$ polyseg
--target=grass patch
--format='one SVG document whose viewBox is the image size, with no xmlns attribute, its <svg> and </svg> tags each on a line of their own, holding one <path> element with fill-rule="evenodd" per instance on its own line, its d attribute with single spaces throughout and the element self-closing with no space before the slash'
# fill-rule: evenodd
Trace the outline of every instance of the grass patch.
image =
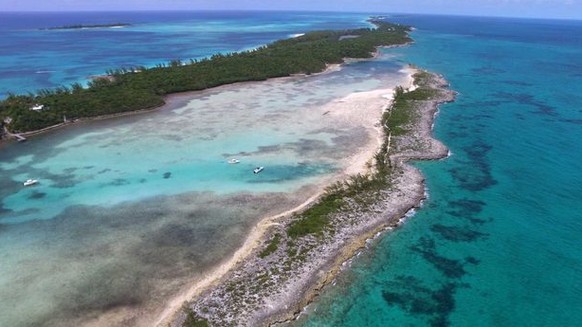
<svg viewBox="0 0 582 327">
<path fill-rule="evenodd" d="M 186 315 L 186 320 L 182 323 L 182 327 L 209 327 L 209 325 L 208 320 L 205 319 L 200 317 L 189 307 L 186 306 L 182 308 Z"/>
<path fill-rule="evenodd" d="M 373 203 L 381 195 L 380 191 L 390 186 L 392 168 L 389 161 L 389 154 L 387 150 L 388 140 L 388 135 L 395 136 L 400 136 L 408 133 L 410 128 L 418 117 L 416 102 L 434 99 L 440 93 L 431 86 L 432 75 L 426 72 L 420 72 L 414 75 L 415 83 L 419 86 L 416 90 L 406 93 L 402 87 L 397 87 L 395 91 L 394 100 L 390 109 L 384 113 L 382 119 L 385 135 L 383 148 L 375 155 L 376 171 L 371 175 L 360 174 L 352 176 L 343 182 L 338 182 L 328 187 L 323 197 L 315 204 L 299 215 L 297 219 L 290 224 L 287 230 L 287 235 L 293 239 L 312 234 L 321 235 L 331 224 L 330 218 L 332 214 L 336 213 L 345 208 L 348 203 L 347 198 L 358 204 L 360 210 L 367 210 L 367 206 Z M 289 248 L 286 253 L 291 257 L 296 256 L 301 258 L 301 253 L 297 254 L 295 249 Z M 268 247 L 263 252 L 267 251 Z"/>
<path fill-rule="evenodd" d="M 415 90 L 410 92 L 404 93 L 402 97 L 404 101 L 405 100 L 409 100 L 424 101 L 433 99 L 438 93 L 436 90 L 427 88 L 418 88 Z"/>
<path fill-rule="evenodd" d="M 277 233 L 274 236 L 270 241 L 266 248 L 261 251 L 258 255 L 260 258 L 264 258 L 273 253 L 278 249 L 278 246 L 281 240 L 281 235 Z"/>
<path fill-rule="evenodd" d="M 412 108 L 413 109 L 412 104 L 408 102 L 407 93 L 405 93 L 401 86 L 395 89 L 395 93 L 394 100 L 391 109 L 384 114 L 383 121 L 388 130 L 386 132 L 392 133 L 392 136 L 400 136 L 406 134 L 408 131 L 407 127 L 409 126 L 413 118 Z"/>
<path fill-rule="evenodd" d="M 317 203 L 299 215 L 299 219 L 291 223 L 287 231 L 288 236 L 292 238 L 296 238 L 311 234 L 320 235 L 323 231 L 330 223 L 329 216 L 330 214 L 338 211 L 345 202 L 336 194 L 327 194 Z"/>
</svg>

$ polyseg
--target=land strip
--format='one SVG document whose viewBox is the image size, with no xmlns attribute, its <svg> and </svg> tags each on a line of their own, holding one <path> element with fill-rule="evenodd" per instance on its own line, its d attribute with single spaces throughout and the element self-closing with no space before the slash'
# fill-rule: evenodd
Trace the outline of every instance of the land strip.
<svg viewBox="0 0 582 327">
<path fill-rule="evenodd" d="M 367 240 L 384 231 L 396 228 L 408 211 L 419 206 L 425 195 L 424 178 L 418 170 L 406 163 L 411 160 L 429 160 L 447 157 L 448 151 L 443 144 L 431 137 L 432 125 L 439 104 L 454 100 L 454 92 L 447 89 L 447 83 L 442 77 L 423 71 L 417 71 L 414 75 L 414 86 L 408 89 L 399 88 L 395 89 L 393 102 L 384 112 L 381 119 L 381 130 L 382 144 L 373 159 L 374 163 L 363 172 L 352 176 L 327 188 L 319 199 L 298 212 L 277 217 L 276 224 L 269 224 L 256 248 L 218 281 L 212 284 L 191 301 L 184 304 L 183 309 L 172 322 L 171 326 L 268 326 L 287 323 L 299 314 L 340 271 L 342 264 L 365 246 Z"/>
</svg>

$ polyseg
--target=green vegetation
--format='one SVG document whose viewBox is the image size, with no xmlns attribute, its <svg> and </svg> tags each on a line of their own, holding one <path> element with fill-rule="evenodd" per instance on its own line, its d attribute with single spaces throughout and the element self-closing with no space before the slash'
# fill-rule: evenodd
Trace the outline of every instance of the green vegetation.
<svg viewBox="0 0 582 327">
<path fill-rule="evenodd" d="M 376 173 L 372 175 L 364 175 L 360 174 L 351 176 L 345 182 L 338 182 L 328 187 L 323 197 L 317 203 L 298 215 L 297 219 L 292 222 L 287 230 L 287 235 L 292 238 L 296 238 L 312 234 L 317 235 L 321 235 L 330 224 L 330 215 L 340 211 L 348 206 L 347 198 L 353 202 L 364 205 L 372 203 L 375 199 L 373 195 L 389 186 L 389 180 L 387 174 L 380 173 Z"/>
<path fill-rule="evenodd" d="M 425 72 L 420 72 L 415 75 L 415 80 L 418 86 L 414 91 L 406 92 L 400 87 L 396 88 L 394 100 L 392 108 L 384 114 L 383 120 L 385 128 L 385 133 L 394 136 L 402 135 L 407 133 L 408 129 L 416 117 L 416 112 L 411 109 L 415 106 L 413 101 L 424 101 L 433 99 L 438 95 L 437 91 L 426 84 L 430 75 Z"/>
<path fill-rule="evenodd" d="M 399 136 L 407 133 L 408 129 L 407 128 L 412 120 L 413 114 L 410 109 L 411 109 L 411 105 L 409 101 L 406 101 L 406 94 L 402 88 L 403 87 L 398 87 L 395 92 L 395 99 L 392 108 L 384 114 L 383 120 L 385 120 L 385 132 L 391 133 L 392 136 Z"/>
<path fill-rule="evenodd" d="M 332 214 L 336 213 L 348 207 L 348 203 L 355 203 L 361 205 L 360 208 L 364 208 L 376 200 L 381 191 L 389 187 L 392 170 L 389 161 L 388 143 L 390 136 L 400 136 L 409 132 L 408 128 L 412 126 L 418 116 L 415 102 L 434 99 L 439 92 L 430 86 L 431 75 L 425 72 L 420 72 L 414 75 L 415 83 L 419 86 L 415 91 L 407 92 L 401 87 L 396 88 L 392 105 L 384 114 L 381 122 L 384 127 L 385 136 L 383 145 L 375 157 L 376 164 L 374 173 L 370 175 L 356 175 L 343 182 L 338 182 L 328 187 L 323 197 L 315 204 L 297 216 L 287 229 L 287 235 L 294 239 L 308 235 L 322 235 L 331 224 L 330 218 Z M 290 257 L 296 255 L 296 249 L 290 246 L 287 251 Z"/>
<path fill-rule="evenodd" d="M 205 319 L 198 316 L 190 307 L 185 306 L 184 305 L 183 310 L 186 315 L 186 320 L 182 323 L 182 327 L 209 327 L 209 325 L 208 320 Z"/>
<path fill-rule="evenodd" d="M 264 249 L 257 255 L 261 258 L 264 258 L 273 253 L 278 249 L 278 246 L 281 240 L 281 235 L 279 234 L 275 234 L 265 249 Z"/>
<path fill-rule="evenodd" d="M 319 31 L 308 33 L 300 37 L 278 41 L 255 50 L 236 53 L 220 54 L 201 60 L 191 60 L 185 63 L 177 60 L 151 68 L 141 67 L 124 68 L 108 71 L 108 76 L 92 80 L 86 89 L 79 84 L 74 84 L 69 87 L 63 86 L 53 90 L 44 88 L 35 94 L 21 95 L 10 95 L 0 103 L 0 121 L 11 116 L 12 122 L 7 126 L 11 132 L 23 132 L 36 130 L 61 123 L 65 115 L 68 120 L 134 111 L 156 107 L 164 104 L 163 97 L 168 94 L 187 91 L 201 90 L 226 84 L 247 81 L 260 81 L 270 78 L 288 76 L 295 74 L 309 74 L 323 71 L 327 64 L 343 63 L 344 58 L 369 58 L 378 46 L 383 46 L 403 44 L 411 41 L 407 34 L 410 27 L 378 21 L 371 21 L 378 27 L 374 29 L 368 28 L 338 31 Z M 44 106 L 43 110 L 35 111 L 29 109 L 38 104 Z"/>
<path fill-rule="evenodd" d="M 299 218 L 291 223 L 287 231 L 288 236 L 295 238 L 311 234 L 315 234 L 320 235 L 324 229 L 330 224 L 329 217 L 330 214 L 338 211 L 344 203 L 343 200 L 339 194 L 331 193 L 327 192 L 318 202 L 318 203 L 312 206 L 299 215 Z"/>
</svg>

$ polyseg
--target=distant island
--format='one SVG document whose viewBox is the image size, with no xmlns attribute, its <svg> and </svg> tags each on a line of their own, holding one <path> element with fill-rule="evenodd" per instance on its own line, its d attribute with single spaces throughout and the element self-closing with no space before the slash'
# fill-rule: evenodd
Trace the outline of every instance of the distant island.
<svg viewBox="0 0 582 327">
<path fill-rule="evenodd" d="M 25 95 L 9 94 L 7 98 L 0 102 L 0 118 L 7 132 L 16 133 L 34 132 L 76 120 L 131 112 L 159 107 L 165 103 L 164 96 L 174 93 L 201 90 L 231 83 L 250 81 L 261 81 L 270 78 L 289 76 L 295 74 L 310 74 L 324 71 L 328 65 L 344 63 L 344 58 L 371 58 L 378 46 L 402 45 L 411 41 L 408 35 L 410 27 L 373 19 L 369 21 L 377 27 L 335 31 L 314 31 L 295 38 L 280 40 L 254 50 L 235 53 L 219 54 L 200 60 L 192 59 L 187 62 L 176 60 L 153 67 L 134 67 L 111 70 L 102 78 L 95 78 L 88 83 L 88 88 L 76 83 L 68 87 L 62 86 L 55 89 L 41 89 L 35 94 L 30 93 Z"/>
<path fill-rule="evenodd" d="M 70 25 L 51 27 L 45 28 L 41 28 L 41 30 L 59 30 L 80 29 L 103 28 L 109 28 L 124 27 L 131 26 L 131 24 L 127 23 L 113 23 L 111 24 L 82 24 Z"/>
</svg>

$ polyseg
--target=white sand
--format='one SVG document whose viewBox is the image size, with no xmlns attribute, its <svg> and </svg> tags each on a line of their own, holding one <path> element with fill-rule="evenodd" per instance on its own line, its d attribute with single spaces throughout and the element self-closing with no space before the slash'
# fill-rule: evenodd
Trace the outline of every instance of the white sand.
<svg viewBox="0 0 582 327">
<path fill-rule="evenodd" d="M 331 102 L 321 107 L 322 119 L 327 119 L 334 123 L 349 124 L 353 126 L 360 126 L 366 128 L 370 136 L 370 141 L 355 153 L 345 158 L 342 164 L 344 168 L 340 173 L 319 186 L 319 190 L 305 202 L 298 206 L 274 216 L 264 218 L 252 230 L 243 245 L 227 260 L 214 269 L 194 280 L 190 288 L 169 302 L 154 326 L 165 327 L 168 323 L 172 322 L 185 301 L 189 301 L 199 295 L 210 287 L 217 284 L 229 271 L 235 267 L 251 254 L 253 250 L 264 242 L 264 236 L 269 227 L 276 223 L 276 221 L 293 213 L 301 210 L 320 197 L 325 187 L 334 181 L 344 179 L 346 176 L 368 172 L 368 163 L 382 144 L 382 130 L 378 124 L 384 110 L 390 106 L 394 89 L 380 89 L 372 91 L 353 93 L 343 98 Z M 412 86 L 414 70 L 408 68 L 404 71 L 408 74 L 404 88 L 408 88 Z M 338 65 L 331 65 L 328 70 L 338 70 Z"/>
</svg>

